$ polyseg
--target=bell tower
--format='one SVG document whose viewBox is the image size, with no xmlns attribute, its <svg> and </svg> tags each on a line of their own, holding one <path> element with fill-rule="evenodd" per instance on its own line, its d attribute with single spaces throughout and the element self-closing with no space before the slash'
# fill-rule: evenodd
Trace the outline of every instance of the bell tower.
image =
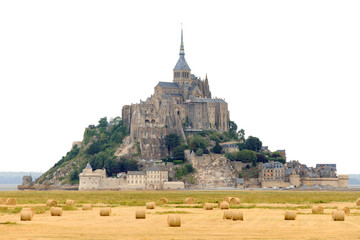
<svg viewBox="0 0 360 240">
<path fill-rule="evenodd" d="M 185 83 L 189 83 L 191 80 L 191 70 L 186 61 L 184 56 L 185 54 L 184 50 L 183 37 L 183 30 L 181 27 L 181 43 L 180 48 L 179 59 L 175 66 L 173 70 L 174 78 L 173 77 L 173 82 L 178 83 L 179 86 L 183 86 Z"/>
</svg>

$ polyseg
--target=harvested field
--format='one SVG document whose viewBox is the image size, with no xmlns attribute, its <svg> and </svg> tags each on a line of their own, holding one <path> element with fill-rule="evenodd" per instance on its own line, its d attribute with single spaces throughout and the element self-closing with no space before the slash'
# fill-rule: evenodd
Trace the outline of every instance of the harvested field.
<svg viewBox="0 0 360 240">
<path fill-rule="evenodd" d="M 25 198 L 34 203 L 23 203 L 22 198 L 15 194 L 13 196 L 18 199 L 18 205 L 11 207 L 1 204 L 0 209 L 9 209 L 0 212 L 0 239 L 81 239 L 194 239 L 318 239 L 360 239 L 360 208 L 356 208 L 355 201 L 359 193 L 354 194 L 352 201 L 329 201 L 325 204 L 321 204 L 324 208 L 324 214 L 312 214 L 312 204 L 300 198 L 296 199 L 292 194 L 292 206 L 297 213 L 296 221 L 284 221 L 284 215 L 287 205 L 280 199 L 280 203 L 268 202 L 256 203 L 243 200 L 241 206 L 256 206 L 240 209 L 246 217 L 243 221 L 235 221 L 223 220 L 223 210 L 216 208 L 212 211 L 204 211 L 202 204 L 198 208 L 180 203 L 176 203 L 168 192 L 153 192 L 167 197 L 172 206 L 157 206 L 156 210 L 146 210 L 146 219 L 138 220 L 134 218 L 134 214 L 139 207 L 120 204 L 93 201 L 89 198 L 80 199 L 80 193 L 68 192 L 62 192 L 64 203 L 67 197 L 72 197 L 78 202 L 84 201 L 93 204 L 94 211 L 82 211 L 81 206 L 77 206 L 75 211 L 64 211 L 62 217 L 51 217 L 47 208 L 44 213 L 35 214 L 32 221 L 20 221 L 20 212 L 12 211 L 18 207 L 34 207 L 34 209 L 44 206 L 47 198 L 56 198 L 51 196 L 52 192 L 47 192 L 46 196 L 38 202 L 30 197 Z M 332 221 L 331 212 L 335 211 L 338 206 L 347 206 L 351 208 L 351 214 L 343 221 Z M 210 202 L 222 201 L 226 195 L 231 195 L 225 192 L 208 192 L 209 196 L 225 194 L 214 201 L 212 197 L 206 198 L 206 192 L 197 195 L 198 192 L 191 192 L 192 196 L 196 197 L 198 203 L 206 199 Z M 177 215 L 181 217 L 181 227 L 177 228 L 168 227 L 167 219 L 168 215 Z M 112 215 L 107 217 L 100 217 L 99 210 L 104 207 L 111 207 Z M 135 192 L 138 194 L 142 193 L 144 201 L 155 201 L 160 198 L 149 198 L 152 192 Z M 111 194 L 107 192 L 97 192 L 92 194 L 97 195 L 96 199 L 100 199 L 102 194 Z M 133 197 L 132 201 L 139 201 L 139 206 L 144 207 L 144 203 Z M 268 193 L 256 192 L 260 196 Z M 232 195 L 242 195 L 243 191 Z M 188 190 L 183 195 L 189 195 Z M 30 196 L 36 193 L 29 192 Z M 183 197 L 178 201 L 183 202 Z M 182 210 L 175 207 L 181 206 Z M 90 193 L 85 192 L 84 196 Z M 118 191 L 113 194 L 118 195 Z M 272 195 L 277 195 L 273 191 Z"/>
</svg>

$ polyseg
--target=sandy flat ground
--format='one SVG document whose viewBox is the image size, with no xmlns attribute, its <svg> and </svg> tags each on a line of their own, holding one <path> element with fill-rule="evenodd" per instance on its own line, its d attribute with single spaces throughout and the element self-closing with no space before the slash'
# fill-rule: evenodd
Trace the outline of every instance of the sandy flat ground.
<svg viewBox="0 0 360 240">
<path fill-rule="evenodd" d="M 9 222 L 17 222 L 9 225 L 0 224 L 0 240 L 15 239 L 84 239 L 88 240 L 95 239 L 220 239 L 324 239 L 360 239 L 360 209 L 351 209 L 352 215 L 346 216 L 345 221 L 341 222 L 332 221 L 330 214 L 334 209 L 325 209 L 325 214 L 313 215 L 310 209 L 298 209 L 297 219 L 293 221 L 284 221 L 284 209 L 242 209 L 244 216 L 244 221 L 223 220 L 223 210 L 216 209 L 207 211 L 202 209 L 192 208 L 174 208 L 168 207 L 164 208 L 159 206 L 152 210 L 147 210 L 146 219 L 135 219 L 135 211 L 140 207 L 118 207 L 112 208 L 112 215 L 108 217 L 99 216 L 100 207 L 95 207 L 90 211 L 82 211 L 80 207 L 78 211 L 65 211 L 61 217 L 52 217 L 48 211 L 43 214 L 35 214 L 33 221 L 28 222 L 20 221 L 20 214 L 0 214 L 0 223 Z M 182 226 L 178 228 L 168 227 L 167 222 L 167 214 L 158 214 L 165 211 L 186 211 L 181 215 Z M 345 206 L 350 204 L 338 203 L 332 206 Z"/>
</svg>

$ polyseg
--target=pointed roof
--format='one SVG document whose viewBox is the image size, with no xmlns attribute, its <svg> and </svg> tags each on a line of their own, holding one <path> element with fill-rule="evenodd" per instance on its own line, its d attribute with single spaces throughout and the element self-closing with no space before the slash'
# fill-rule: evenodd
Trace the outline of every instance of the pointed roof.
<svg viewBox="0 0 360 240">
<path fill-rule="evenodd" d="M 85 168 L 86 169 L 92 169 L 92 168 L 89 162 L 88 162 Z"/>
<path fill-rule="evenodd" d="M 179 59 L 174 68 L 174 70 L 191 70 L 186 61 L 184 56 L 185 54 L 184 50 L 183 37 L 183 29 L 181 29 L 181 40 L 180 51 L 179 55 L 180 55 Z"/>
</svg>

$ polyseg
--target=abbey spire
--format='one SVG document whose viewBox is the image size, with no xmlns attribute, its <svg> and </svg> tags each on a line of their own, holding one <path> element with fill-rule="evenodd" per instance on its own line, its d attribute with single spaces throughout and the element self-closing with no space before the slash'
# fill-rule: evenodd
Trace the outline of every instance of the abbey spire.
<svg viewBox="0 0 360 240">
<path fill-rule="evenodd" d="M 180 85 L 182 85 L 190 81 L 191 79 L 191 70 L 185 59 L 184 55 L 185 55 L 183 39 L 183 30 L 181 27 L 181 41 L 180 48 L 179 59 L 176 64 L 173 70 L 174 74 L 174 79 L 172 80 Z"/>
</svg>

